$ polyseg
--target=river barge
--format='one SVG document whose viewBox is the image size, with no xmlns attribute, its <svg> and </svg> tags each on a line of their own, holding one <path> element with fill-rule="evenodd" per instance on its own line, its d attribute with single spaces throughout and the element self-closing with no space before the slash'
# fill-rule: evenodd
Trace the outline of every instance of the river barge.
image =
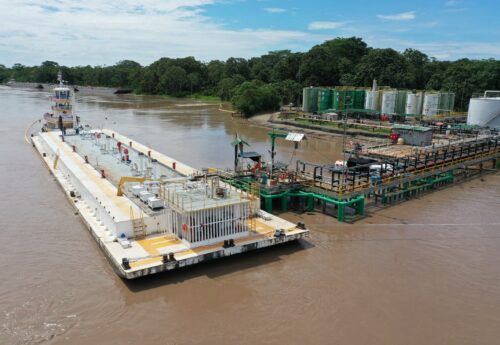
<svg viewBox="0 0 500 345">
<path fill-rule="evenodd" d="M 308 230 L 303 223 L 294 224 L 264 211 L 260 210 L 259 184 L 254 184 L 250 190 L 244 191 L 227 184 L 217 176 L 210 176 L 206 170 L 198 170 L 163 154 L 149 147 L 109 129 L 96 129 L 82 125 L 72 109 L 72 90 L 62 85 L 54 89 L 52 112 L 45 114 L 42 130 L 29 136 L 30 141 L 84 222 L 116 272 L 122 278 L 131 279 L 193 265 L 205 261 L 229 256 L 297 240 L 308 236 Z"/>
</svg>

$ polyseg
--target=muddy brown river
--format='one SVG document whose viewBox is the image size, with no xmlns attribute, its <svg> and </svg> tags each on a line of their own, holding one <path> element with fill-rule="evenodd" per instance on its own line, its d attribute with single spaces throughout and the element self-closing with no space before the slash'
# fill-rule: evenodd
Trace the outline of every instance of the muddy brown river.
<svg viewBox="0 0 500 345">
<path fill-rule="evenodd" d="M 369 344 L 373 345 L 404 344 L 500 344 L 500 175 L 489 175 L 377 212 L 353 225 L 339 223 L 333 218 L 319 214 L 282 214 L 289 221 L 304 221 L 311 229 L 311 237 L 306 241 L 128 282 L 117 277 L 96 244 L 31 146 L 24 143 L 23 132 L 27 126 L 49 109 L 48 93 L 0 87 L 0 221 L 0 344 Z M 218 106 L 197 101 L 135 96 L 79 95 L 77 107 L 81 116 L 98 126 L 111 128 L 195 167 L 230 167 L 232 163 L 231 141 L 237 132 L 252 144 L 251 149 L 268 155 L 269 143 L 266 130 L 216 110 Z M 326 163 L 339 159 L 341 143 L 338 139 L 322 140 L 311 138 L 295 152 L 292 146 L 282 142 L 278 143 L 278 159 L 288 163 L 297 158 Z"/>
</svg>

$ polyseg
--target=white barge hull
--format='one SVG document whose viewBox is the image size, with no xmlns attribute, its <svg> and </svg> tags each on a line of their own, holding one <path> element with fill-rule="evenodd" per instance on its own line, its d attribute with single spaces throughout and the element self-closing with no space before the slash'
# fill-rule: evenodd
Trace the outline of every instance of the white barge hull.
<svg viewBox="0 0 500 345">
<path fill-rule="evenodd" d="M 131 279 L 188 266 L 203 262 L 289 242 L 308 236 L 308 230 L 298 227 L 287 221 L 272 215 L 266 214 L 255 219 L 256 229 L 247 236 L 235 238 L 231 246 L 224 245 L 224 241 L 208 245 L 191 248 L 172 234 L 161 231 L 160 221 L 152 216 L 145 217 L 144 221 L 149 228 L 146 237 L 136 240 L 129 234 L 134 222 L 133 214 L 139 214 L 138 206 L 126 196 L 117 196 L 117 188 L 90 165 L 67 144 L 61 138 L 59 131 L 41 133 L 32 137 L 32 143 L 49 170 L 55 178 L 70 202 L 77 211 L 116 272 L 122 278 Z M 195 174 L 196 170 L 119 134 L 108 130 L 102 132 L 132 146 L 135 150 L 153 157 L 166 166 L 172 167 L 184 175 Z M 276 229 L 284 230 L 281 236 L 275 237 Z M 120 240 L 119 233 L 127 233 L 127 239 Z"/>
</svg>

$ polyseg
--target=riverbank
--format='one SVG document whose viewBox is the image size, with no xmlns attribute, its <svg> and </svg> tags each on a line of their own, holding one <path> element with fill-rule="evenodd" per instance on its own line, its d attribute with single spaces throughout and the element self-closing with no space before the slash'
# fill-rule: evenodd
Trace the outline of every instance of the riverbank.
<svg viewBox="0 0 500 345">
<path fill-rule="evenodd" d="M 72 85 L 65 85 L 72 89 L 77 88 L 79 95 L 89 96 L 93 96 L 114 95 L 117 88 L 100 87 Z M 23 90 L 40 91 L 51 91 L 57 84 L 44 83 L 22 82 L 10 82 L 4 85 L 9 87 L 23 89 Z M 38 86 L 42 86 L 41 88 Z"/>
<path fill-rule="evenodd" d="M 323 140 L 329 140 L 343 136 L 343 129 L 335 128 L 324 128 L 321 126 L 310 125 L 293 121 L 290 119 L 279 119 L 280 112 L 258 114 L 245 119 L 251 123 L 264 128 L 281 130 L 286 131 L 300 131 L 312 137 Z M 186 100 L 190 99 L 204 102 L 199 105 L 218 105 L 218 111 L 236 118 L 244 118 L 233 109 L 229 102 L 222 102 L 217 98 L 209 96 L 194 95 L 191 97 L 178 98 L 165 95 L 156 95 L 154 96 L 137 94 L 132 95 L 147 97 L 159 97 L 167 99 L 175 99 Z M 79 88 L 76 97 L 94 96 L 113 97 L 118 99 L 122 99 L 128 95 L 115 95 L 117 88 L 70 85 L 67 86 L 73 88 Z M 356 138 L 356 141 L 366 144 L 380 143 L 382 139 L 386 138 L 386 135 L 372 135 L 359 131 L 348 129 L 347 134 L 350 139 Z M 56 84 L 44 84 L 25 82 L 14 82 L 5 85 L 11 87 L 31 91 L 43 91 L 48 92 L 54 88 Z M 42 85 L 42 89 L 36 87 Z"/>
<path fill-rule="evenodd" d="M 72 89 L 77 89 L 76 94 L 82 96 L 112 96 L 121 97 L 124 95 L 130 94 L 140 96 L 152 96 L 168 98 L 172 98 L 189 99 L 201 101 L 209 103 L 218 104 L 222 103 L 223 104 L 228 103 L 220 101 L 220 97 L 207 95 L 195 94 L 184 97 L 178 97 L 167 95 L 153 95 L 130 92 L 118 94 L 114 93 L 118 90 L 122 90 L 120 88 L 116 88 L 95 86 L 64 85 Z M 25 90 L 38 91 L 46 91 L 48 92 L 58 85 L 57 84 L 25 82 L 10 82 L 2 85 Z"/>
<path fill-rule="evenodd" d="M 337 138 L 341 137 L 345 134 L 342 128 L 328 128 L 321 126 L 310 125 L 292 121 L 280 119 L 280 112 L 275 112 L 256 115 L 249 118 L 247 120 L 255 125 L 271 129 L 274 129 L 286 131 L 299 131 L 305 133 L 307 136 L 329 141 L 332 137 Z M 354 139 L 358 142 L 366 144 L 383 143 L 389 135 L 380 133 L 367 133 L 363 131 L 348 129 L 346 132 L 349 139 Z"/>
</svg>

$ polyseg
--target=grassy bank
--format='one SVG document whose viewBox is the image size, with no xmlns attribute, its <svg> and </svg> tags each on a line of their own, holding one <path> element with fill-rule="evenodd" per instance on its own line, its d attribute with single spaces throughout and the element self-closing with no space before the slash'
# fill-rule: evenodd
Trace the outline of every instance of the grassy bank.
<svg viewBox="0 0 500 345">
<path fill-rule="evenodd" d="M 189 98 L 194 99 L 201 100 L 209 102 L 222 102 L 221 98 L 217 96 L 208 95 L 197 94 L 189 96 Z"/>
<path fill-rule="evenodd" d="M 296 117 L 294 120 L 295 123 L 305 125 L 312 125 L 320 127 L 324 127 L 330 129 L 344 129 L 344 123 L 340 121 L 334 122 L 335 121 L 330 121 L 311 119 L 304 118 L 300 117 Z M 372 133 L 381 134 L 385 134 L 389 135 L 391 132 L 390 128 L 383 127 L 369 126 L 360 124 L 352 123 L 347 123 L 347 129 L 352 129 L 369 134 Z"/>
</svg>

